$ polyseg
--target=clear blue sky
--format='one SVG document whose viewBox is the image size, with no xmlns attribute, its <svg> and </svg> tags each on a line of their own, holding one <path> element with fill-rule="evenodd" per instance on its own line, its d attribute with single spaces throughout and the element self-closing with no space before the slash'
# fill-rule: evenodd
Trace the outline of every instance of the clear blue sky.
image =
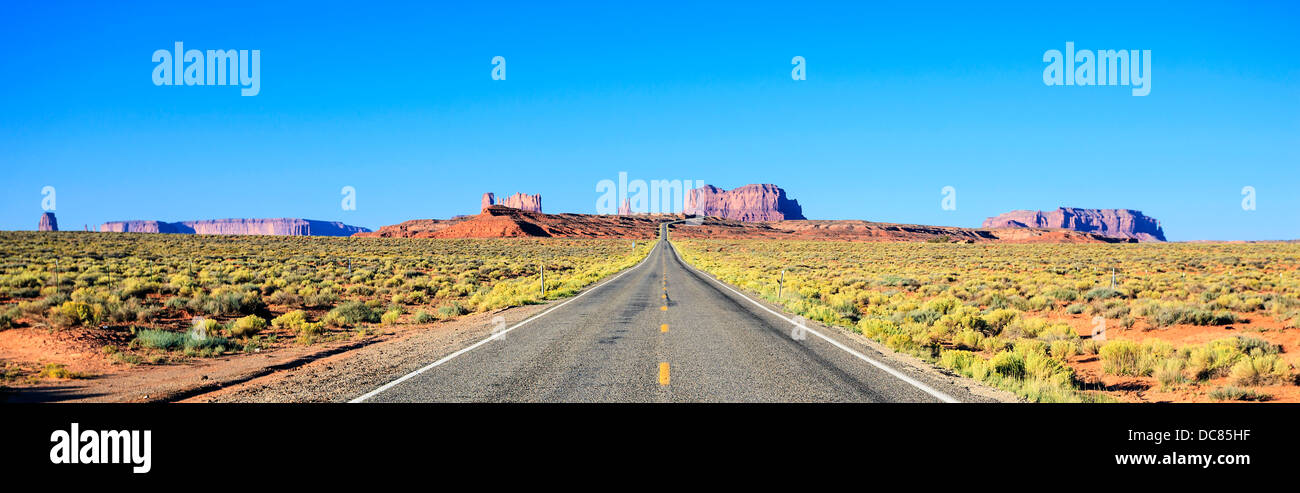
<svg viewBox="0 0 1300 493">
<path fill-rule="evenodd" d="M 625 171 L 634 179 L 700 179 L 726 189 L 749 183 L 777 183 L 802 204 L 807 217 L 972 226 L 1002 211 L 1066 206 L 1139 209 L 1161 220 L 1170 239 L 1300 239 L 1300 9 L 1295 2 L 1039 2 L 993 7 L 911 2 L 676 4 L 662 1 L 631 5 L 464 2 L 472 5 L 394 4 L 380 1 L 330 5 L 324 2 L 168 2 L 129 5 L 7 2 L 0 11 L 0 168 L 0 229 L 35 229 L 46 184 L 57 189 L 57 214 L 63 230 L 123 219 L 183 220 L 234 217 L 307 217 L 371 227 L 476 212 L 482 191 L 541 193 L 547 212 L 595 212 L 596 183 Z M 261 49 L 261 93 L 244 98 L 232 87 L 156 87 L 151 54 L 178 41 L 193 49 Z M 1135 97 L 1123 87 L 1048 87 L 1042 81 L 1045 50 L 1064 50 L 1066 40 L 1083 49 L 1152 49 L 1153 82 L 1150 96 Z M 957 211 L 942 211 L 940 189 L 951 184 L 958 190 Z M 357 211 L 342 211 L 339 190 L 357 187 Z M 792 56 L 807 58 L 807 81 L 791 81 Z M 491 58 L 507 58 L 507 81 L 491 81 Z M 1242 211 L 1242 186 L 1256 187 L 1258 209 Z"/>
</svg>

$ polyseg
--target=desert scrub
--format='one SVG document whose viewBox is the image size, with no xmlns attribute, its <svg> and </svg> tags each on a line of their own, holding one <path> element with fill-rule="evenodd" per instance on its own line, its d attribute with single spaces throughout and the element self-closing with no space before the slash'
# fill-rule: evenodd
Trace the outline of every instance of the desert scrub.
<svg viewBox="0 0 1300 493">
<path fill-rule="evenodd" d="M 418 310 L 414 316 L 414 322 L 418 324 L 426 324 L 434 322 L 438 318 L 434 316 L 423 310 Z"/>
<path fill-rule="evenodd" d="M 250 315 L 239 319 L 230 324 L 229 331 L 233 336 L 242 338 L 249 337 L 258 333 L 266 328 L 267 324 L 266 320 L 255 315 Z"/>
<path fill-rule="evenodd" d="M 338 327 L 344 327 L 353 326 L 363 323 L 375 323 L 380 321 L 381 315 L 366 304 L 358 301 L 350 301 L 344 303 L 333 309 L 321 320 L 327 325 Z"/>
<path fill-rule="evenodd" d="M 1185 361 L 1178 359 L 1166 359 L 1158 363 L 1153 372 L 1153 376 L 1160 384 L 1163 389 L 1171 389 L 1188 382 L 1184 369 L 1186 365 Z"/>
<path fill-rule="evenodd" d="M 447 319 L 453 318 L 457 316 L 463 315 L 468 313 L 468 310 L 457 302 L 453 302 L 439 307 L 437 311 L 440 318 Z"/>
<path fill-rule="evenodd" d="M 103 306 L 99 304 L 91 304 L 83 302 L 73 301 L 66 301 L 60 307 L 58 313 L 71 322 L 85 326 L 92 326 L 98 323 L 101 319 L 103 312 Z"/>
<path fill-rule="evenodd" d="M 1291 383 L 1293 379 L 1291 365 L 1275 354 L 1266 354 L 1257 356 L 1245 356 L 1232 366 L 1229 374 L 1231 383 L 1235 385 L 1245 386 L 1272 385 L 1282 383 Z"/>
<path fill-rule="evenodd" d="M 398 309 L 390 309 L 381 315 L 381 324 L 390 326 L 398 324 L 403 314 L 402 310 Z"/>
<path fill-rule="evenodd" d="M 272 319 L 271 324 L 273 328 L 283 328 L 298 331 L 303 325 L 308 323 L 306 311 L 301 310 L 292 310 Z"/>
<path fill-rule="evenodd" d="M 69 371 L 64 364 L 49 363 L 45 365 L 36 378 L 71 379 L 77 379 L 86 378 L 90 375 L 84 373 Z"/>
<path fill-rule="evenodd" d="M 1117 375 L 1140 376 L 1148 376 L 1153 369 L 1154 361 L 1149 352 L 1144 350 L 1140 344 L 1130 341 L 1119 340 L 1108 342 L 1100 348 L 1099 355 L 1102 361 L 1103 371 L 1108 374 Z"/>
<path fill-rule="evenodd" d="M 200 356 L 214 356 L 239 346 L 224 337 L 209 335 L 202 337 L 194 333 L 179 333 L 162 330 L 150 329 L 141 329 L 136 331 L 136 336 L 134 343 L 141 347 L 169 351 L 188 351 Z"/>
<path fill-rule="evenodd" d="M 1249 389 L 1245 389 L 1235 386 L 1229 385 L 1220 387 L 1214 389 L 1208 394 L 1211 399 L 1219 401 L 1264 401 L 1270 399 L 1270 395 Z"/>
<path fill-rule="evenodd" d="M 458 303 L 472 311 L 541 301 L 536 286 L 538 260 L 545 259 L 548 299 L 569 295 L 591 282 L 643 259 L 652 244 L 600 239 L 472 239 L 411 241 L 406 239 L 254 236 L 237 237 L 63 232 L 0 232 L 0 257 L 23 260 L 0 265 L 0 294 L 21 316 L 0 317 L 0 327 L 19 319 L 38 327 L 108 326 L 121 330 L 133 325 L 177 332 L 190 330 L 188 319 L 200 315 L 228 320 L 254 315 L 271 319 L 296 309 L 327 312 L 339 307 L 342 295 L 361 304 L 383 298 L 380 304 L 367 306 L 371 312 L 398 296 L 403 303 L 437 306 Z M 336 324 L 378 323 L 383 309 L 370 316 L 355 317 L 359 309 L 330 318 Z M 298 333 L 319 334 L 323 329 L 304 319 L 287 329 Z M 59 287 L 55 286 L 55 254 L 59 263 Z M 230 328 L 232 335 L 245 334 L 234 322 Z"/>
</svg>

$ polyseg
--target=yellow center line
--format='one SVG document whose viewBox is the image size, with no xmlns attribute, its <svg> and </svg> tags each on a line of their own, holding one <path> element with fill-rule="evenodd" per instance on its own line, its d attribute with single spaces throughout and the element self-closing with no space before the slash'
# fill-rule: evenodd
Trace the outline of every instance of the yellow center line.
<svg viewBox="0 0 1300 493">
<path fill-rule="evenodd" d="M 663 305 L 662 307 L 661 305 L 661 311 L 667 311 L 668 308 L 667 305 Z"/>
<path fill-rule="evenodd" d="M 669 328 L 669 325 L 667 324 L 662 324 L 661 327 L 661 333 L 664 333 L 668 332 Z"/>
<path fill-rule="evenodd" d="M 669 362 L 661 362 L 659 366 L 659 383 L 661 386 L 665 386 L 669 385 L 670 377 Z"/>
</svg>

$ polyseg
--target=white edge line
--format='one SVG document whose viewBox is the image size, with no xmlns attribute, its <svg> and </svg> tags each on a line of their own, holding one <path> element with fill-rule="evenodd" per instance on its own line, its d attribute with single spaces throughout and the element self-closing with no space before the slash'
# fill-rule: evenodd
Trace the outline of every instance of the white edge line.
<svg viewBox="0 0 1300 493">
<path fill-rule="evenodd" d="M 766 311 L 817 336 L 823 340 L 876 367 L 930 395 L 946 403 L 960 403 L 960 401 L 941 391 L 935 389 L 903 373 L 841 343 L 811 328 L 797 322 L 773 310 L 708 274 L 701 271 L 682 259 L 676 249 L 672 248 L 674 254 L 683 264 L 700 273 L 706 278 L 740 296 Z"/>
<path fill-rule="evenodd" d="M 403 376 L 348 402 L 349 403 L 361 403 L 395 386 L 420 374 L 445 363 L 463 354 L 473 350 L 512 331 L 561 307 L 603 286 L 612 282 L 622 276 L 637 269 L 649 259 L 653 253 L 653 248 L 638 264 L 617 274 L 613 277 L 594 286 L 563 302 L 524 320 L 506 329 L 478 342 L 448 355 L 432 363 Z M 659 248 L 661 244 L 654 247 Z"/>
</svg>

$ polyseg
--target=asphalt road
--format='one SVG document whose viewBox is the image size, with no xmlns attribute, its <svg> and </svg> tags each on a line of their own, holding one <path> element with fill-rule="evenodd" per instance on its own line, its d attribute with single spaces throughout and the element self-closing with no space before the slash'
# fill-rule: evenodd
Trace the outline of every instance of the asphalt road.
<svg viewBox="0 0 1300 493">
<path fill-rule="evenodd" d="M 832 328 L 808 325 L 808 331 L 797 330 L 793 321 L 682 262 L 669 242 L 661 242 L 642 263 L 525 322 L 450 355 L 354 400 L 358 402 L 944 402 L 980 400 L 949 380 L 904 367 Z"/>
</svg>

